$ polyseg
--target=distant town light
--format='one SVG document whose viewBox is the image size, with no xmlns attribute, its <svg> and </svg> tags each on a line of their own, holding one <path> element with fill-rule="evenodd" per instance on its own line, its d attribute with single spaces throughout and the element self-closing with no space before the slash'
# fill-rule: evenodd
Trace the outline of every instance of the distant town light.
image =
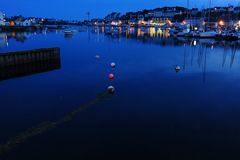
<svg viewBox="0 0 240 160">
<path fill-rule="evenodd" d="M 10 24 L 10 26 L 15 26 L 15 22 L 13 21 L 11 21 Z"/>
<path fill-rule="evenodd" d="M 112 21 L 111 24 L 113 26 L 117 26 L 122 25 L 122 21 L 120 20 L 118 21 Z"/>
<path fill-rule="evenodd" d="M 220 26 L 224 26 L 224 21 L 220 20 L 219 23 Z"/>
<path fill-rule="evenodd" d="M 147 22 L 143 20 L 139 20 L 138 23 L 138 25 L 146 25 L 147 23 Z"/>
<path fill-rule="evenodd" d="M 172 25 L 172 22 L 170 20 L 166 20 L 166 23 L 170 25 Z"/>
</svg>

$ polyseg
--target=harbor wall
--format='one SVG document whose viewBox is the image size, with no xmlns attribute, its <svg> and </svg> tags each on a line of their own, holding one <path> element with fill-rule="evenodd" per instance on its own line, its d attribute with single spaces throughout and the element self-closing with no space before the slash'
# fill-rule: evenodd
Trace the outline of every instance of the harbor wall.
<svg viewBox="0 0 240 160">
<path fill-rule="evenodd" d="M 59 69 L 61 68 L 60 53 L 60 48 L 42 48 L 44 49 L 40 49 L 25 51 L 16 52 L 4 53 L 0 53 L 0 80 L 4 80 L 17 77 L 25 76 L 38 73 L 51 71 L 54 70 Z"/>
</svg>

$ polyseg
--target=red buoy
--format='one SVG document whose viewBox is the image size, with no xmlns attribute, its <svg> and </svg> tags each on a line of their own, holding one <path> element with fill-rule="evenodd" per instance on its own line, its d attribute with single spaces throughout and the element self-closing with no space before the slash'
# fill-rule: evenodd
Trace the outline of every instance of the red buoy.
<svg viewBox="0 0 240 160">
<path fill-rule="evenodd" d="M 109 79 L 112 80 L 114 79 L 114 74 L 109 74 Z"/>
</svg>

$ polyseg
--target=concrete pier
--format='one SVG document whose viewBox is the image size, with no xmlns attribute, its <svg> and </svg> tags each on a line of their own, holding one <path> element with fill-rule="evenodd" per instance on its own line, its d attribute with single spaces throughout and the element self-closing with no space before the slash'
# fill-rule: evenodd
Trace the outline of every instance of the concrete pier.
<svg viewBox="0 0 240 160">
<path fill-rule="evenodd" d="M 0 80 L 3 80 L 18 77 L 49 71 L 62 68 L 61 67 L 60 56 L 60 48 L 42 48 L 44 49 L 40 49 L 25 51 L 6 53 L 0 53 Z"/>
</svg>

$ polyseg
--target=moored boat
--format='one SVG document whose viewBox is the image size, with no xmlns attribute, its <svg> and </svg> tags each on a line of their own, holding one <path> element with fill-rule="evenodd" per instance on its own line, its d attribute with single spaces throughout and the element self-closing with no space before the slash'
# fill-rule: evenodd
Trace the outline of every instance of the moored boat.
<svg viewBox="0 0 240 160">
<path fill-rule="evenodd" d="M 217 36 L 217 32 L 213 31 L 206 31 L 208 32 L 203 32 L 199 34 L 199 37 L 202 38 L 215 38 Z"/>
<path fill-rule="evenodd" d="M 65 36 L 72 36 L 73 35 L 73 31 L 69 30 L 65 30 L 67 31 L 64 31 Z"/>
<path fill-rule="evenodd" d="M 177 36 L 180 37 L 186 37 L 190 32 L 188 30 L 184 30 L 182 31 L 177 33 Z"/>
<path fill-rule="evenodd" d="M 194 31 L 191 31 L 184 36 L 188 37 L 192 37 L 190 38 L 198 37 L 201 35 L 199 33 Z"/>
</svg>

